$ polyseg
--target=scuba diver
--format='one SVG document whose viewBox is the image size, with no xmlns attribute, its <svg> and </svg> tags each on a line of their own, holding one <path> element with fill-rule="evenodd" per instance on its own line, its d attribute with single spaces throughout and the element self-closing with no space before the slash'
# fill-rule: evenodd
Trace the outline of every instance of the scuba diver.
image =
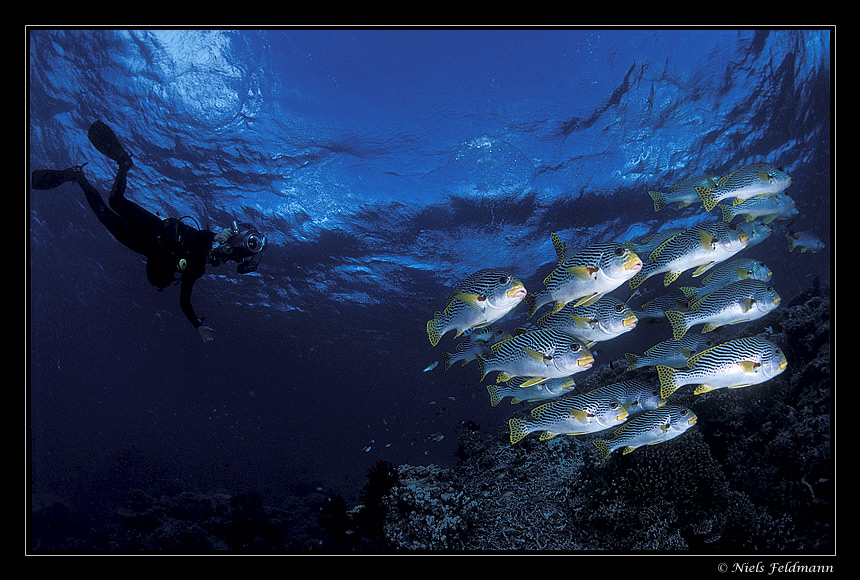
<svg viewBox="0 0 860 580">
<path fill-rule="evenodd" d="M 118 171 L 109 194 L 110 207 L 105 203 L 100 193 L 85 177 L 82 165 L 63 170 L 35 170 L 32 175 L 32 188 L 39 190 L 53 189 L 67 182 L 76 182 L 83 191 L 89 205 L 99 220 L 120 243 L 147 258 L 146 271 L 148 280 L 160 291 L 174 283 L 180 283 L 180 307 L 185 316 L 196 329 L 204 342 L 212 341 L 212 328 L 203 325 L 203 318 L 198 318 L 191 303 L 192 290 L 195 282 L 203 275 L 207 264 L 216 266 L 229 261 L 237 262 L 237 271 L 242 274 L 257 270 L 267 239 L 248 224 L 233 222 L 231 226 L 217 233 L 195 228 L 176 218 L 163 219 L 125 198 L 127 172 L 134 166 L 132 160 L 112 130 L 101 121 L 97 121 L 89 128 L 88 138 L 97 150 L 119 164 Z"/>
</svg>

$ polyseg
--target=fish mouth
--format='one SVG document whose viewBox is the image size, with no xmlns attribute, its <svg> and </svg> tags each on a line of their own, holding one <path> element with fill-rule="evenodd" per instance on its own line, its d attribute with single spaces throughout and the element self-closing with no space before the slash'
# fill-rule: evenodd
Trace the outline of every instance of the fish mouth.
<svg viewBox="0 0 860 580">
<path fill-rule="evenodd" d="M 625 327 L 629 327 L 633 328 L 637 325 L 638 319 L 635 315 L 630 316 L 626 317 L 622 320 L 622 325 Z"/>
<path fill-rule="evenodd" d="M 506 291 L 506 295 L 510 298 L 515 299 L 522 299 L 527 295 L 527 291 L 522 284 L 519 284 Z"/>
<path fill-rule="evenodd" d="M 783 371 L 787 366 L 787 360 L 784 355 L 783 355 L 780 360 L 778 367 L 780 371 Z"/>
<path fill-rule="evenodd" d="M 746 244 L 749 242 L 749 237 L 747 234 L 743 233 L 742 232 L 739 236 L 739 241 L 740 239 L 741 243 Z"/>
<path fill-rule="evenodd" d="M 624 267 L 627 270 L 636 272 L 642 269 L 643 263 L 641 259 L 635 254 L 634 254 L 625 262 Z"/>
<path fill-rule="evenodd" d="M 694 415 L 689 419 L 688 419 L 687 423 L 691 426 L 695 425 L 697 422 L 697 417 L 698 416 Z"/>
<path fill-rule="evenodd" d="M 588 355 L 578 360 L 577 363 L 578 366 L 583 367 L 587 369 L 591 367 L 594 361 L 594 356 Z"/>
</svg>

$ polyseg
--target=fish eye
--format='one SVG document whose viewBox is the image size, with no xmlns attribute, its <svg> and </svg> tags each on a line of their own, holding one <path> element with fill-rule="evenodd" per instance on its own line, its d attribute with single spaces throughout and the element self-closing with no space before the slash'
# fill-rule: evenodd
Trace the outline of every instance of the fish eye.
<svg viewBox="0 0 860 580">
<path fill-rule="evenodd" d="M 617 409 L 619 405 L 617 402 L 613 402 L 611 403 L 610 404 L 610 408 L 613 409 Z"/>
<path fill-rule="evenodd" d="M 509 280 L 509 277 L 504 275 L 499 278 L 499 283 L 502 284 L 507 284 Z"/>
<path fill-rule="evenodd" d="M 615 252 L 615 255 L 620 257 L 621 256 L 623 255 L 625 251 L 624 248 L 620 247 L 617 247 L 614 252 Z"/>
<path fill-rule="evenodd" d="M 659 394 L 659 390 L 656 390 L 656 389 L 651 392 L 652 396 L 658 396 Z"/>
<path fill-rule="evenodd" d="M 730 230 L 736 231 L 738 228 L 737 224 L 731 224 L 728 226 Z"/>
<path fill-rule="evenodd" d="M 681 416 L 686 416 L 688 414 L 688 410 L 686 409 L 682 409 L 680 412 Z"/>
<path fill-rule="evenodd" d="M 615 311 L 620 313 L 621 312 L 624 310 L 624 305 L 622 304 L 617 304 L 614 309 L 615 309 Z"/>
<path fill-rule="evenodd" d="M 571 347 L 572 352 L 577 352 L 581 349 L 581 345 L 577 343 L 573 343 Z"/>
</svg>

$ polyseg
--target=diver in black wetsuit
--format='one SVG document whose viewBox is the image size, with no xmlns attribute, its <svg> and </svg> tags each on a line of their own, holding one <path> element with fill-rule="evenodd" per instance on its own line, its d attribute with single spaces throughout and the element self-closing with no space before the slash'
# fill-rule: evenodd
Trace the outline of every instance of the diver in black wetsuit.
<svg viewBox="0 0 860 580">
<path fill-rule="evenodd" d="M 193 284 L 204 274 L 207 263 L 216 266 L 228 261 L 238 262 L 237 269 L 240 274 L 256 270 L 266 244 L 265 238 L 247 224 L 234 224 L 218 233 L 194 228 L 175 218 L 162 219 L 125 198 L 126 176 L 134 164 L 110 127 L 97 120 L 89 129 L 88 136 L 91 143 L 101 152 L 118 163 L 119 167 L 109 195 L 110 208 L 106 205 L 99 191 L 88 182 L 80 165 L 63 170 L 36 170 L 32 176 L 32 187 L 40 190 L 53 189 L 67 182 L 75 182 L 81 187 L 91 208 L 99 220 L 118 241 L 134 251 L 147 257 L 146 271 L 148 280 L 160 291 L 174 283 L 181 282 L 180 307 L 187 318 L 198 331 L 204 342 L 212 341 L 212 329 L 202 324 L 203 318 L 198 318 L 191 303 Z"/>
</svg>

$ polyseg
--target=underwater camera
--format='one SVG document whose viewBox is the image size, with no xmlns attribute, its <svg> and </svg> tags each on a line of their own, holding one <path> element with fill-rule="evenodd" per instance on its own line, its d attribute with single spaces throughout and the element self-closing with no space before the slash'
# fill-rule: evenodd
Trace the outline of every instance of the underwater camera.
<svg viewBox="0 0 860 580">
<path fill-rule="evenodd" d="M 241 274 L 245 274 L 256 270 L 262 258 L 262 253 L 266 246 L 266 240 L 265 236 L 254 230 L 250 224 L 244 223 L 238 224 L 234 220 L 232 227 L 233 234 L 228 243 L 231 249 L 231 254 L 239 263 L 237 266 L 237 272 Z"/>
</svg>

